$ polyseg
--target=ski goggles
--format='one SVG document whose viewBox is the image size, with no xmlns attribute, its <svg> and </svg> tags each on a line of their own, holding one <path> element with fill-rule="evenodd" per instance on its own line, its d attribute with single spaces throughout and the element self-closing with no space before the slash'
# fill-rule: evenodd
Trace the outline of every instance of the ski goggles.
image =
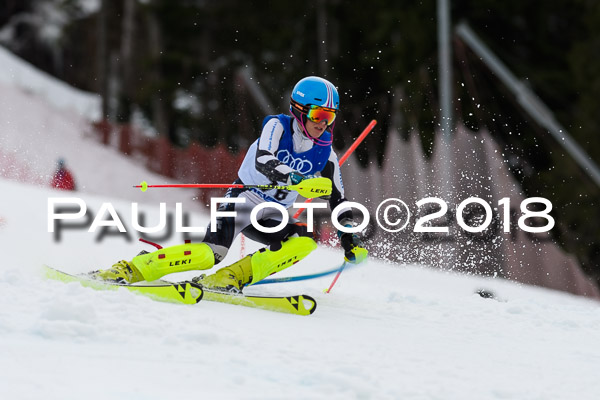
<svg viewBox="0 0 600 400">
<path fill-rule="evenodd" d="M 314 105 L 310 105 L 307 113 L 306 114 L 308 119 L 315 123 L 319 123 L 324 120 L 327 120 L 327 125 L 331 125 L 335 119 L 337 110 L 330 108 Z"/>
</svg>

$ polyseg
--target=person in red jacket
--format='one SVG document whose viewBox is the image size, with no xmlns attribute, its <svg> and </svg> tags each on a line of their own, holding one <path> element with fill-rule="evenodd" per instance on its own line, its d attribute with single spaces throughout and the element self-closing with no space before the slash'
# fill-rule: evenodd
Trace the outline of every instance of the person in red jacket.
<svg viewBox="0 0 600 400">
<path fill-rule="evenodd" d="M 76 188 L 75 181 L 72 175 L 69 170 L 65 166 L 65 162 L 62 158 L 57 161 L 57 169 L 53 177 L 51 184 L 52 187 L 57 189 L 74 191 Z"/>
</svg>

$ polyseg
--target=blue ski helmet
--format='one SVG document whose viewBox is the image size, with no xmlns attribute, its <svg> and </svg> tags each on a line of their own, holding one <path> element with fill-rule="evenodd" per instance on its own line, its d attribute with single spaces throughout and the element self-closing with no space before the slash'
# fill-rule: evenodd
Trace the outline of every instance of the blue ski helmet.
<svg viewBox="0 0 600 400">
<path fill-rule="evenodd" d="M 314 76 L 310 76 L 302 79 L 295 86 L 292 93 L 292 103 L 297 103 L 303 106 L 314 105 L 330 108 L 337 110 L 339 109 L 339 96 L 337 91 L 333 84 L 322 78 Z"/>
<path fill-rule="evenodd" d="M 293 89 L 291 97 L 290 107 L 290 111 L 300 124 L 304 131 L 307 118 L 309 118 L 315 122 L 319 122 L 319 115 L 326 115 L 328 111 L 330 116 L 327 122 L 329 131 L 332 132 L 335 115 L 339 109 L 339 95 L 336 89 L 332 83 L 322 78 L 314 76 L 310 76 L 300 80 Z M 321 143 L 317 140 L 315 141 L 319 144 L 327 145 L 331 143 L 331 139 L 326 143 Z M 316 118 L 310 116 L 314 113 Z M 313 140 L 310 136 L 305 132 L 306 135 Z"/>
</svg>

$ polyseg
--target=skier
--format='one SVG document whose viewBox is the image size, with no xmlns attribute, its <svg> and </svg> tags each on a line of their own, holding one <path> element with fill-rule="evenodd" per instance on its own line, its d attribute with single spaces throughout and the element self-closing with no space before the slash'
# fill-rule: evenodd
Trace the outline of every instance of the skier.
<svg viewBox="0 0 600 400">
<path fill-rule="evenodd" d="M 231 292 L 240 292 L 244 286 L 261 280 L 296 263 L 318 247 L 304 224 L 292 220 L 279 231 L 272 233 L 259 232 L 251 223 L 250 213 L 254 207 L 265 202 L 275 202 L 288 209 L 296 199 L 297 193 L 293 191 L 279 190 L 240 189 L 236 188 L 227 190 L 226 195 L 233 202 L 220 205 L 219 211 L 236 211 L 237 217 L 218 217 L 216 221 L 217 231 L 212 233 L 210 224 L 202 243 L 177 245 L 150 253 L 143 251 L 130 261 L 120 261 L 107 270 L 95 271 L 91 273 L 94 278 L 120 282 L 152 281 L 170 273 L 210 269 L 224 258 L 235 237 L 240 233 L 267 246 L 248 256 L 207 276 L 203 275 L 193 279 L 206 288 Z M 293 90 L 290 106 L 291 116 L 281 114 L 264 118 L 261 136 L 250 146 L 238 172 L 238 179 L 234 182 L 249 185 L 295 185 L 318 174 L 333 181 L 329 203 L 332 210 L 346 200 L 337 156 L 332 149 L 332 134 L 336 115 L 339 109 L 339 96 L 335 87 L 328 81 L 319 77 L 310 76 L 298 81 Z M 338 231 L 346 262 L 358 263 L 366 259 L 368 253 L 357 234 Z M 280 226 L 281 214 L 270 206 L 258 212 L 257 220 L 263 228 Z M 343 208 L 338 218 L 342 226 L 351 227 L 353 223 L 352 208 Z"/>
<path fill-rule="evenodd" d="M 76 188 L 74 179 L 70 171 L 66 168 L 64 159 L 60 158 L 57 162 L 57 169 L 54 174 L 51 182 L 51 186 L 58 189 L 65 190 L 74 191 Z"/>
</svg>

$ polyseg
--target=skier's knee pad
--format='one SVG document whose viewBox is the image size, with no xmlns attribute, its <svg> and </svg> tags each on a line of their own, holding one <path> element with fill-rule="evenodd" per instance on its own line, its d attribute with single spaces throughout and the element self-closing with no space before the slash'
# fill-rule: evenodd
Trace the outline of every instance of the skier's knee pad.
<svg viewBox="0 0 600 400">
<path fill-rule="evenodd" d="M 165 275 L 177 272 L 183 272 L 191 270 L 203 270 L 212 268 L 215 263 L 215 256 L 212 250 L 207 244 L 203 243 L 192 244 L 190 243 L 165 248 L 153 252 L 140 255 L 133 258 L 132 263 L 135 268 L 139 271 L 146 281 L 153 281 Z"/>
<path fill-rule="evenodd" d="M 274 251 L 269 249 L 262 249 L 253 254 L 251 259 L 252 271 L 252 282 L 256 283 L 272 274 L 287 268 L 301 260 L 318 247 L 313 239 L 309 237 L 292 237 L 283 242 L 278 250 Z"/>
</svg>

